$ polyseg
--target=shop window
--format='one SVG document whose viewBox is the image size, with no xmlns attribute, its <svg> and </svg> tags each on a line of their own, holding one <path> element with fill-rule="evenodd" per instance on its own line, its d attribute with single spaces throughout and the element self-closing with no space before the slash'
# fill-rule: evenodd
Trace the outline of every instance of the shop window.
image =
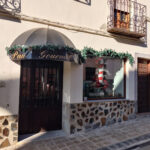
<svg viewBox="0 0 150 150">
<path fill-rule="evenodd" d="M 106 57 L 108 58 L 88 58 L 85 63 L 83 69 L 84 67 L 84 69 L 83 76 L 84 74 L 83 80 L 84 78 L 83 87 L 83 92 L 84 100 L 95 100 L 104 99 L 125 98 L 125 61 L 123 60 L 110 58 Z"/>
</svg>

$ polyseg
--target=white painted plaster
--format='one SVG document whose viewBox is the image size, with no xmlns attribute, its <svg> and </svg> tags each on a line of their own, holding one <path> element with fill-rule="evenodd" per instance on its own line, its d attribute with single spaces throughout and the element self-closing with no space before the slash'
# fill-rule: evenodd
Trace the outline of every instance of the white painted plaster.
<svg viewBox="0 0 150 150">
<path fill-rule="evenodd" d="M 71 67 L 71 86 L 70 84 L 71 92 L 71 96 L 70 103 L 78 103 L 83 102 L 83 65 L 81 65 L 73 64 L 72 62 Z"/>
<path fill-rule="evenodd" d="M 71 78 L 71 63 L 69 62 L 64 62 L 63 78 L 63 102 L 71 103 L 70 102 L 70 92 Z"/>
</svg>

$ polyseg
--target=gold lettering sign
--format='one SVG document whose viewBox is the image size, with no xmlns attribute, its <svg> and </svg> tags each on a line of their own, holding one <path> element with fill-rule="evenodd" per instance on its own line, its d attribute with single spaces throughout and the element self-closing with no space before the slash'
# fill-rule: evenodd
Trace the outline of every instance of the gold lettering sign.
<svg viewBox="0 0 150 150">
<path fill-rule="evenodd" d="M 11 55 L 12 59 L 24 59 L 25 57 L 25 55 L 23 54 L 19 54 L 19 52 L 17 50 L 13 55 L 12 53 L 12 57 Z"/>
<path fill-rule="evenodd" d="M 21 50 L 16 49 L 14 53 L 9 54 L 11 59 L 14 61 L 18 61 L 17 62 L 23 59 L 49 59 L 59 61 L 68 61 L 78 63 L 78 55 L 76 54 L 72 54 L 65 52 L 67 51 L 56 52 L 58 51 L 54 52 L 47 50 L 37 51 L 39 50 L 34 50 L 32 51 L 28 50 L 25 52 L 19 51 Z"/>
<path fill-rule="evenodd" d="M 78 58 L 76 54 L 68 54 L 67 52 L 59 53 L 55 54 L 50 52 L 46 50 L 45 50 L 41 52 L 40 53 L 38 57 L 40 59 L 49 59 L 61 61 L 67 61 L 74 62 L 78 63 Z"/>
<path fill-rule="evenodd" d="M 67 59 L 66 56 L 60 55 L 50 54 L 45 51 L 44 51 L 42 52 L 41 53 L 39 58 L 45 59 L 43 58 L 49 59 L 51 59 L 58 60 L 56 59 L 65 60 Z"/>
</svg>

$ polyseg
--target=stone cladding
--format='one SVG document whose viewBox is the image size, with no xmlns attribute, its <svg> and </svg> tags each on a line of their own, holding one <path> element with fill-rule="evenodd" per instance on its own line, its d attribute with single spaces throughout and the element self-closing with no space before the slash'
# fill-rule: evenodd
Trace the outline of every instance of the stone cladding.
<svg viewBox="0 0 150 150">
<path fill-rule="evenodd" d="M 0 149 L 6 147 L 17 143 L 18 139 L 18 119 L 17 115 L 12 115 L 14 116 L 0 116 Z"/>
<path fill-rule="evenodd" d="M 119 100 L 121 101 L 114 101 L 96 102 L 86 102 L 75 104 L 70 104 L 70 133 L 72 134 L 80 131 L 84 131 L 93 129 L 101 127 L 106 125 L 110 125 L 115 123 L 118 122 L 126 121 L 129 119 L 135 118 L 135 101 L 123 100 Z"/>
</svg>

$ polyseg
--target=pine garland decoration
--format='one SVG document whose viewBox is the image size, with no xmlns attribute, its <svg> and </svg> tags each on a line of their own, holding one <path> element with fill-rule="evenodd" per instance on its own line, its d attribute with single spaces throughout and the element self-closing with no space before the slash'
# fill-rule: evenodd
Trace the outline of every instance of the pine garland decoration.
<svg viewBox="0 0 150 150">
<path fill-rule="evenodd" d="M 29 50 L 45 50 L 54 51 L 52 52 L 57 51 L 66 51 L 70 54 L 74 53 L 79 54 L 81 54 L 81 51 L 78 50 L 70 47 L 68 46 L 64 46 L 50 45 L 40 45 L 30 46 L 20 45 L 16 45 L 12 47 L 6 47 L 7 52 L 8 54 L 12 54 L 17 50 L 18 50 L 24 53 Z"/>
<path fill-rule="evenodd" d="M 84 59 L 85 61 L 87 58 L 88 57 L 101 57 L 106 56 L 114 58 L 117 58 L 122 60 L 124 59 L 128 59 L 130 64 L 133 65 L 134 61 L 134 59 L 132 55 L 127 52 L 125 53 L 121 52 L 117 52 L 111 49 L 106 49 L 99 51 L 97 51 L 92 48 L 88 47 L 84 47 L 84 49 L 82 51 L 82 56 Z"/>
<path fill-rule="evenodd" d="M 84 47 L 84 49 L 80 51 L 80 50 L 67 46 L 61 47 L 63 46 L 49 45 L 42 45 L 28 46 L 22 45 L 18 45 L 16 46 L 10 47 L 6 47 L 7 53 L 8 54 L 12 54 L 17 50 L 18 50 L 24 53 L 27 51 L 32 50 L 48 50 L 53 52 L 56 51 L 65 51 L 69 54 L 74 54 L 72 53 L 78 54 L 82 62 L 85 62 L 88 57 L 101 57 L 106 56 L 114 58 L 117 58 L 122 60 L 124 59 L 128 59 L 130 64 L 133 65 L 134 61 L 134 59 L 132 55 L 127 52 L 125 53 L 121 52 L 117 52 L 111 49 L 106 49 L 99 51 L 95 50 L 92 48 L 88 47 Z"/>
</svg>

